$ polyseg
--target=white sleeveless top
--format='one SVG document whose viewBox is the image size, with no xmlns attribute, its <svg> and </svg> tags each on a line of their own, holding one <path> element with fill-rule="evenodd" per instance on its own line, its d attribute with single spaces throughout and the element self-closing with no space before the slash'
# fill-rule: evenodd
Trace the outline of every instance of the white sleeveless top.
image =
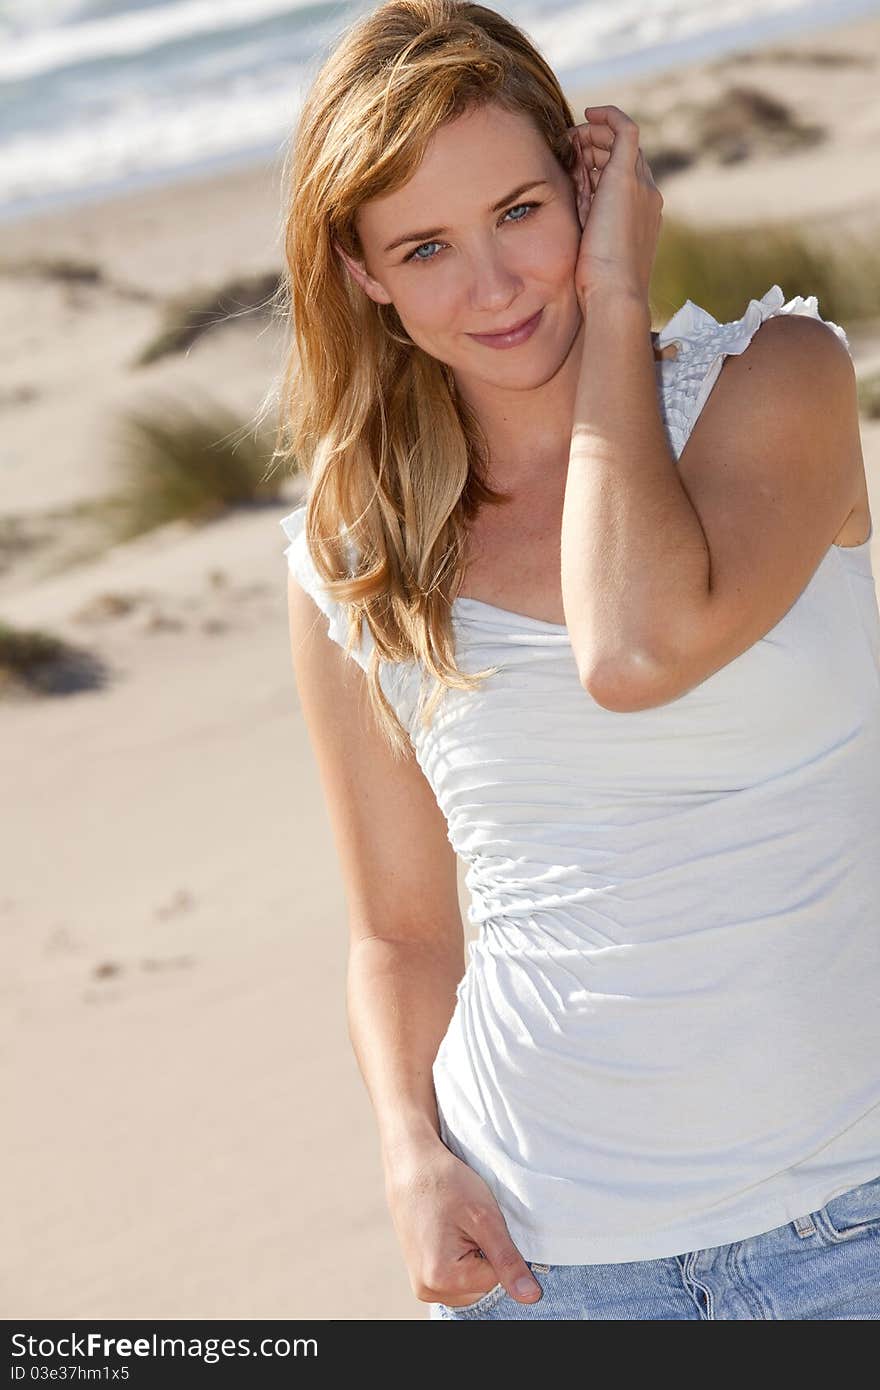
<svg viewBox="0 0 880 1390">
<path fill-rule="evenodd" d="M 433 1069 L 442 1140 L 487 1182 L 523 1257 L 545 1263 L 621 1262 L 669 1256 L 753 1236 L 801 1216 L 880 1172 L 880 620 L 867 541 L 847 549 L 832 544 L 795 603 L 764 638 L 678 699 L 637 713 L 608 711 L 582 689 L 566 627 L 463 597 L 453 607 L 459 664 L 467 671 L 502 664 L 475 694 L 449 689 L 428 731 L 413 722 L 418 673 L 413 664 L 382 667 L 382 684 L 409 730 L 416 756 L 447 819 L 449 842 L 468 865 L 469 921 L 479 929 Z M 776 284 L 737 321 L 721 324 L 689 299 L 660 333 L 659 347 L 678 342 L 678 357 L 657 362 L 658 399 L 676 459 L 727 355 L 741 353 L 763 320 L 787 312 L 819 318 L 816 296 L 789 300 Z M 305 546 L 304 505 L 283 519 L 290 568 L 328 617 L 331 637 L 345 642 L 343 615 L 324 595 Z M 365 626 L 359 661 L 365 665 L 372 639 Z"/>
</svg>

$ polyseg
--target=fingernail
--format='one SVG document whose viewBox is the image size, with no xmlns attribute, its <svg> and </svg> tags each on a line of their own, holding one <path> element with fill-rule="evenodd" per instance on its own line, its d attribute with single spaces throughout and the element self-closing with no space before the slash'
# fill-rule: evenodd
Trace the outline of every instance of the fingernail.
<svg viewBox="0 0 880 1390">
<path fill-rule="evenodd" d="M 514 1290 L 517 1294 L 524 1295 L 528 1295 L 538 1291 L 541 1287 L 534 1279 L 529 1276 L 521 1276 L 514 1282 Z"/>
</svg>

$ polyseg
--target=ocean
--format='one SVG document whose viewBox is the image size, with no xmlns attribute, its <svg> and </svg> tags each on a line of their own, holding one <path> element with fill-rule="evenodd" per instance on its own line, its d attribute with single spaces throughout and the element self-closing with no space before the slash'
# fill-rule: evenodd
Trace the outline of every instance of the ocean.
<svg viewBox="0 0 880 1390">
<path fill-rule="evenodd" d="M 0 219 L 9 219 L 58 205 L 260 159 L 282 159 L 304 90 L 345 26 L 375 3 L 338 3 L 334 0 L 0 0 Z M 495 7 L 529 32 L 570 93 L 573 87 L 665 68 L 880 10 L 880 0 L 837 0 L 803 4 L 803 0 L 579 0 L 510 0 Z"/>
</svg>

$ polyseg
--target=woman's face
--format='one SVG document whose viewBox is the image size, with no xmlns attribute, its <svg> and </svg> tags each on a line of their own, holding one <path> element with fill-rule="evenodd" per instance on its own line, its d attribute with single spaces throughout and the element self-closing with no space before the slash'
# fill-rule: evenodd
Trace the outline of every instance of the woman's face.
<svg viewBox="0 0 880 1390">
<path fill-rule="evenodd" d="M 392 303 L 411 339 L 433 357 L 448 364 L 460 380 L 490 381 L 500 386 L 533 387 L 549 379 L 564 361 L 583 322 L 573 278 L 581 236 L 573 183 L 530 118 L 493 104 L 468 111 L 434 133 L 417 171 L 403 188 L 362 205 L 356 221 L 365 260 L 356 263 L 339 251 L 359 285 L 377 303 Z M 541 312 L 536 328 L 524 341 L 500 350 L 472 335 L 499 333 Z"/>
</svg>

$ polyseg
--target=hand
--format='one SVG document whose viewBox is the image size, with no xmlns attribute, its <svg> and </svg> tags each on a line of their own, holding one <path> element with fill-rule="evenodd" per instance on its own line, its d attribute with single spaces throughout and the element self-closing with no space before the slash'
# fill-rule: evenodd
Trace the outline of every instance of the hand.
<svg viewBox="0 0 880 1390">
<path fill-rule="evenodd" d="M 415 1296 L 422 1301 L 439 1301 L 451 1307 L 472 1303 L 501 1283 L 516 1302 L 535 1303 L 543 1291 L 508 1233 L 504 1218 L 487 1184 L 471 1167 L 460 1160 L 438 1139 L 414 1152 L 405 1165 L 398 1164 L 386 1177 L 386 1194 L 395 1229 L 404 1254 Z M 529 1287 L 525 1291 L 515 1285 L 523 1278 Z"/>
<path fill-rule="evenodd" d="M 615 105 L 584 109 L 587 122 L 568 130 L 579 154 L 574 174 L 582 236 L 575 272 L 576 291 L 584 308 L 594 289 L 610 287 L 648 301 L 650 279 L 661 225 L 663 200 L 640 146 L 638 125 Z"/>
</svg>

